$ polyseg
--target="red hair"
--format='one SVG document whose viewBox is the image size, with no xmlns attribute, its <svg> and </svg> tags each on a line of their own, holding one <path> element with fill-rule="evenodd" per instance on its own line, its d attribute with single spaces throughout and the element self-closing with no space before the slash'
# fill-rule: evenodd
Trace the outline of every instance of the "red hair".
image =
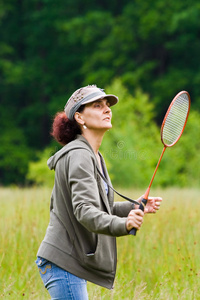
<svg viewBox="0 0 200 300">
<path fill-rule="evenodd" d="M 76 138 L 77 134 L 81 134 L 81 131 L 79 126 L 75 120 L 69 120 L 66 115 L 65 112 L 58 112 L 55 116 L 52 127 L 51 135 L 55 138 L 55 140 L 61 144 L 61 145 L 65 145 L 67 144 Z"/>
</svg>

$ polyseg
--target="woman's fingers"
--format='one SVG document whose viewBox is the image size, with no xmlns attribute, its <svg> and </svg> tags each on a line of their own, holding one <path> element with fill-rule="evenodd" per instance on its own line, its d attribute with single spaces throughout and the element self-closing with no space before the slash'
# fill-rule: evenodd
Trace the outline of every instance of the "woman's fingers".
<svg viewBox="0 0 200 300">
<path fill-rule="evenodd" d="M 158 210 L 159 210 L 162 200 L 162 198 L 160 197 L 149 197 L 147 203 L 146 208 L 148 209 L 144 212 L 149 213 L 155 213 L 157 209 Z"/>
<path fill-rule="evenodd" d="M 136 228 L 138 230 L 141 226 L 143 222 L 143 220 L 144 212 L 142 210 L 138 209 L 134 210 L 131 210 L 127 218 L 126 227 L 129 232 L 132 228 Z"/>
</svg>

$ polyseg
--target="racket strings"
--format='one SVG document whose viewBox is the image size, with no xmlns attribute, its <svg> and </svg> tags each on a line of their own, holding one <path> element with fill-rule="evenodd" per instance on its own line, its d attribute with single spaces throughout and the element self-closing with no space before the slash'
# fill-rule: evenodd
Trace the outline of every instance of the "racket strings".
<svg viewBox="0 0 200 300">
<path fill-rule="evenodd" d="M 163 127 L 162 138 L 164 143 L 168 146 L 172 145 L 173 144 L 177 141 L 181 134 L 184 127 L 188 112 L 189 108 L 189 98 L 187 94 L 182 94 L 175 100 L 171 107 L 167 117 L 165 121 L 165 123 Z"/>
</svg>

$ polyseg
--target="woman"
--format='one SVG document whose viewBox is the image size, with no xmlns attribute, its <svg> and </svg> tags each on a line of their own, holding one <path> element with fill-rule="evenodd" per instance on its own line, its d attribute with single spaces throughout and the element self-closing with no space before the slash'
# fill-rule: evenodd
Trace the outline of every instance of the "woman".
<svg viewBox="0 0 200 300">
<path fill-rule="evenodd" d="M 113 95 L 108 95 L 102 90 L 93 85 L 81 88 L 74 92 L 65 106 L 65 111 L 57 114 L 54 120 L 52 134 L 57 141 L 65 146 L 48 160 L 48 167 L 55 170 L 55 182 L 51 198 L 50 213 L 50 222 L 44 239 L 38 251 L 38 258 L 36 262 L 45 286 L 53 299 L 70 299 L 83 300 L 88 299 L 86 282 L 90 281 L 101 286 L 111 289 L 115 278 L 117 257 L 116 248 L 116 237 L 127 235 L 132 228 L 139 230 L 142 224 L 144 213 L 136 206 L 128 202 L 113 202 L 113 192 L 110 187 L 111 184 L 103 158 L 99 152 L 104 133 L 112 127 L 111 121 L 112 115 L 110 107 L 118 103 L 118 98 Z M 153 198 L 147 202 L 146 212 L 154 212 L 159 209 L 161 198 Z M 101 174 L 107 179 L 107 183 L 102 179 Z"/>
</svg>

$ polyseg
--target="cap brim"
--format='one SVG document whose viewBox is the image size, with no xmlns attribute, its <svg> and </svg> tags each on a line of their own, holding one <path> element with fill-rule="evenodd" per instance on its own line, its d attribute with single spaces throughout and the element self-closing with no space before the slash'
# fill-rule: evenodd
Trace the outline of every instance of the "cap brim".
<svg viewBox="0 0 200 300">
<path fill-rule="evenodd" d="M 107 99 L 110 104 L 110 106 L 112 106 L 118 103 L 119 100 L 117 96 L 109 94 L 109 95 L 98 96 L 91 99 L 83 103 L 83 105 L 86 104 L 91 103 L 97 100 L 102 99 Z"/>
</svg>

